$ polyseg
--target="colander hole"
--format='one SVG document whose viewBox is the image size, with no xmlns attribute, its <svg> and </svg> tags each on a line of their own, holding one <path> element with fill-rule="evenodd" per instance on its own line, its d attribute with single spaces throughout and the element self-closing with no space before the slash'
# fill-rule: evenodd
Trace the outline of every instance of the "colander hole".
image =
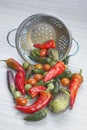
<svg viewBox="0 0 87 130">
<path fill-rule="evenodd" d="M 46 32 L 46 35 L 48 35 L 48 32 Z"/>
<path fill-rule="evenodd" d="M 44 30 L 44 27 L 41 28 Z"/>
<path fill-rule="evenodd" d="M 47 30 L 48 30 L 47 26 L 46 29 Z"/>
<path fill-rule="evenodd" d="M 54 34 L 50 33 L 50 37 L 51 36 Z"/>
<path fill-rule="evenodd" d="M 36 34 L 34 34 L 34 37 L 36 37 Z"/>
<path fill-rule="evenodd" d="M 37 30 L 34 32 L 37 33 Z"/>
<path fill-rule="evenodd" d="M 37 40 L 37 38 L 34 39 Z"/>
<path fill-rule="evenodd" d="M 40 28 L 37 29 L 40 30 Z"/>
<path fill-rule="evenodd" d="M 51 31 L 52 30 L 49 30 L 49 34 Z"/>
</svg>

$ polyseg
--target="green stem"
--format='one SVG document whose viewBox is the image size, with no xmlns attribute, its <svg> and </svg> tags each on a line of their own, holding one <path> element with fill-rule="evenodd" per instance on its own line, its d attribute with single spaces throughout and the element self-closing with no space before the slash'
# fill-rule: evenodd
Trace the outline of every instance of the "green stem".
<svg viewBox="0 0 87 130">
<path fill-rule="evenodd" d="M 6 62 L 6 60 L 2 60 L 4 59 L 0 60 L 1 61 Z"/>
<path fill-rule="evenodd" d="M 82 75 L 82 69 L 80 69 L 79 74 Z"/>
</svg>

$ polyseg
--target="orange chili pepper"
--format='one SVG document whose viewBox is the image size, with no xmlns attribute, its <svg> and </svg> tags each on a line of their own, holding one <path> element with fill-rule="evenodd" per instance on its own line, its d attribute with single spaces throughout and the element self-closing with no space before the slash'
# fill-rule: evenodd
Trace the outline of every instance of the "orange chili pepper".
<svg viewBox="0 0 87 130">
<path fill-rule="evenodd" d="M 72 110 L 75 100 L 76 100 L 76 96 L 79 88 L 81 84 L 83 81 L 83 76 L 81 75 L 81 71 L 80 73 L 76 73 L 72 76 L 69 87 L 70 91 L 70 107 Z"/>
<path fill-rule="evenodd" d="M 25 72 L 22 66 L 21 67 L 21 63 L 20 65 L 16 60 L 12 58 L 8 58 L 7 60 L 0 60 L 1 61 L 2 61 L 6 62 L 7 66 L 17 71 L 21 71 L 25 73 Z"/>
</svg>

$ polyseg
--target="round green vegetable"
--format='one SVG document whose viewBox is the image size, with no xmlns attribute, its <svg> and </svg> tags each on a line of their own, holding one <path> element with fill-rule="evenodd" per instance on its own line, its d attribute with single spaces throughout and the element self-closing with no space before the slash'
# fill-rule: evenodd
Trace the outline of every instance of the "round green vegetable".
<svg viewBox="0 0 87 130">
<path fill-rule="evenodd" d="M 33 86 L 30 84 L 26 84 L 25 86 L 25 90 L 27 91 Z"/>
<path fill-rule="evenodd" d="M 18 98 L 22 96 L 20 91 L 15 91 L 13 94 L 14 98 Z"/>
<path fill-rule="evenodd" d="M 49 107 L 50 110 L 55 113 L 61 113 L 65 111 L 68 107 L 69 105 L 70 95 L 68 91 L 64 89 L 61 89 L 61 90 L 54 99 L 50 102 Z"/>
<path fill-rule="evenodd" d="M 30 63 L 26 61 L 22 64 L 22 65 L 25 70 L 27 70 L 28 66 L 29 68 Z"/>
<path fill-rule="evenodd" d="M 49 92 L 52 91 L 54 88 L 54 84 L 53 83 L 49 83 L 47 86 L 47 90 L 45 90 Z"/>
</svg>

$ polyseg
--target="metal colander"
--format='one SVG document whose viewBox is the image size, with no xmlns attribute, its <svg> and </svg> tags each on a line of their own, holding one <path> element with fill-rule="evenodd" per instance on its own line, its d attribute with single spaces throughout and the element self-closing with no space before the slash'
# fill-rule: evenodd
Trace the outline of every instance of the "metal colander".
<svg viewBox="0 0 87 130">
<path fill-rule="evenodd" d="M 36 14 L 34 15 L 33 15 L 27 18 L 21 23 L 16 32 L 15 40 L 15 44 L 18 51 L 22 58 L 28 61 L 30 60 L 29 57 L 29 53 L 33 48 L 33 44 L 38 43 L 43 43 L 49 40 L 53 39 L 55 41 L 59 54 L 59 59 L 62 60 L 67 56 L 71 48 L 72 42 L 72 38 L 71 34 L 69 30 L 65 24 L 61 19 L 51 15 L 43 14 Z"/>
</svg>

